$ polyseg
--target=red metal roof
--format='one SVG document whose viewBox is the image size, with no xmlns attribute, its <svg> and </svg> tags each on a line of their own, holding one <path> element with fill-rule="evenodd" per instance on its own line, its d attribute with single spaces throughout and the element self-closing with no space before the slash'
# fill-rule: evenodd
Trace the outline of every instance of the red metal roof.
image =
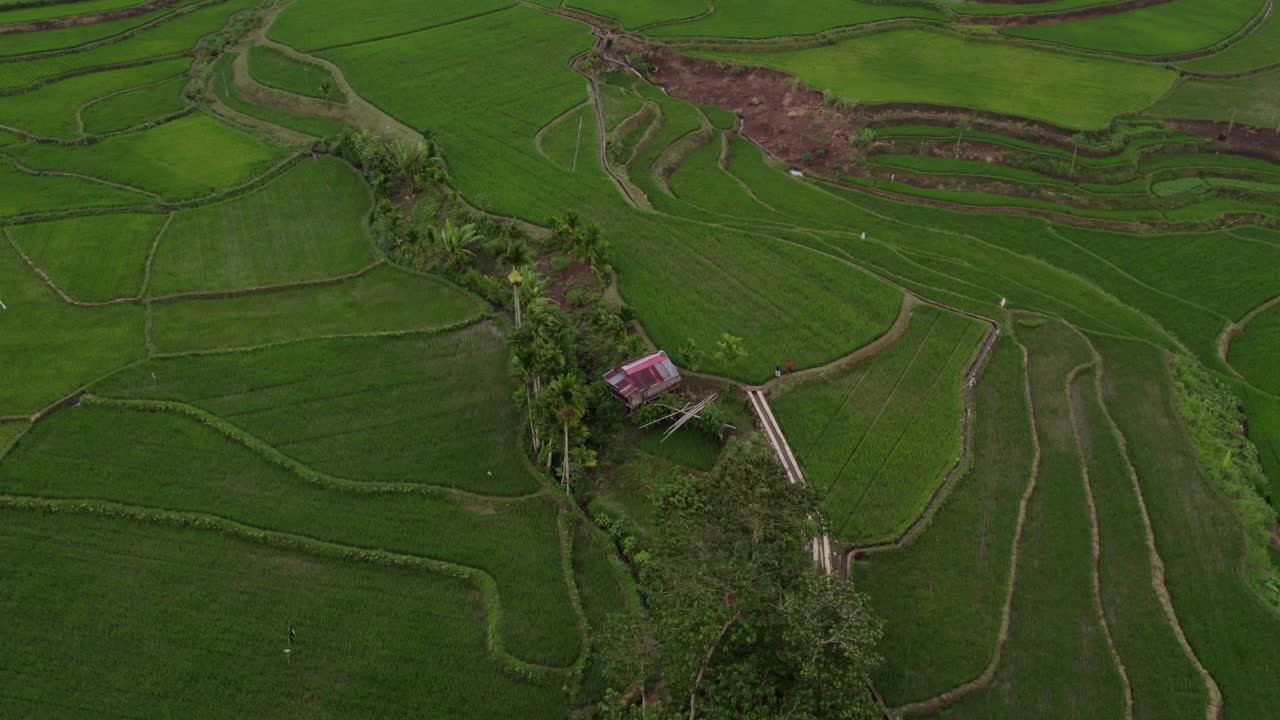
<svg viewBox="0 0 1280 720">
<path fill-rule="evenodd" d="M 657 352 L 632 360 L 617 367 L 605 374 L 604 378 L 614 391 L 625 398 L 637 391 L 659 385 L 674 377 L 678 377 L 679 373 L 664 351 Z"/>
</svg>

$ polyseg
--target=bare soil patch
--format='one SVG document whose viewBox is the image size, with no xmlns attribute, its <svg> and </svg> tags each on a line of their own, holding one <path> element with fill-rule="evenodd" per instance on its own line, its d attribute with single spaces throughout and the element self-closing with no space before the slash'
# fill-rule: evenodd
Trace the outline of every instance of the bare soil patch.
<svg viewBox="0 0 1280 720">
<path fill-rule="evenodd" d="M 857 163 L 859 151 L 849 142 L 861 128 L 900 123 L 928 124 L 948 127 L 967 126 L 1069 150 L 1075 148 L 1072 131 L 1037 121 L 971 110 L 921 104 L 863 105 L 850 109 L 827 104 L 820 92 L 795 82 L 792 76 L 778 70 L 730 65 L 712 60 L 683 56 L 666 47 L 639 46 L 630 48 L 632 55 L 644 55 L 656 70 L 649 77 L 674 97 L 696 104 L 716 106 L 739 114 L 742 133 L 785 162 L 817 171 L 848 172 Z M 1106 155 L 1081 147 L 1081 155 Z"/>
<path fill-rule="evenodd" d="M 541 272 L 548 280 L 545 295 L 564 308 L 570 307 L 566 297 L 569 292 L 576 289 L 584 293 L 585 297 L 592 297 L 600 288 L 600 284 L 593 270 L 588 266 L 578 261 L 574 260 L 562 270 L 557 272 L 547 263 L 541 263 Z"/>
<path fill-rule="evenodd" d="M 1165 121 L 1167 126 L 1181 132 L 1209 139 L 1215 143 L 1215 149 L 1221 152 L 1249 156 L 1275 162 L 1280 162 L 1280 133 L 1275 128 L 1269 129 L 1258 128 L 1238 123 L 1229 123 L 1210 121 L 1170 119 Z"/>
<path fill-rule="evenodd" d="M 0 26 L 0 34 L 24 33 L 89 25 L 138 16 L 176 4 L 180 0 L 153 0 L 140 5 L 109 11 L 44 20 L 10 24 Z"/>
</svg>

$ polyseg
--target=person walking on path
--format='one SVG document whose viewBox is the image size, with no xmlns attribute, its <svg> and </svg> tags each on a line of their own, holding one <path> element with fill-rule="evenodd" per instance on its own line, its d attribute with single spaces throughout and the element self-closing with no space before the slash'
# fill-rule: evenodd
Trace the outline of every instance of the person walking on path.
<svg viewBox="0 0 1280 720">
<path fill-rule="evenodd" d="M 780 378 L 782 373 L 781 368 L 781 363 L 775 363 L 775 378 Z"/>
<path fill-rule="evenodd" d="M 793 369 L 793 364 L 791 360 L 788 360 L 786 364 L 786 372 L 788 375 L 792 373 Z"/>
</svg>

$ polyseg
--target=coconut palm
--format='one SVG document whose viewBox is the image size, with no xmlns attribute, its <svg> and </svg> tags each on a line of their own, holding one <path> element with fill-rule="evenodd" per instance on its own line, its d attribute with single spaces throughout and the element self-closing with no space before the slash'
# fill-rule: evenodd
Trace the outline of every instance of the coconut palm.
<svg viewBox="0 0 1280 720">
<path fill-rule="evenodd" d="M 446 220 L 445 224 L 435 235 L 435 242 L 440 252 L 448 264 L 455 269 L 462 269 L 474 254 L 473 246 L 482 239 L 476 229 L 475 223 L 457 226 L 450 220 Z"/>
<path fill-rule="evenodd" d="M 571 427 L 576 427 L 581 421 L 587 410 L 582 390 L 582 383 L 577 373 L 572 372 L 558 376 L 544 389 L 550 406 L 562 424 L 564 445 L 563 449 L 562 480 L 566 493 L 570 493 L 570 447 L 569 440 Z"/>
</svg>

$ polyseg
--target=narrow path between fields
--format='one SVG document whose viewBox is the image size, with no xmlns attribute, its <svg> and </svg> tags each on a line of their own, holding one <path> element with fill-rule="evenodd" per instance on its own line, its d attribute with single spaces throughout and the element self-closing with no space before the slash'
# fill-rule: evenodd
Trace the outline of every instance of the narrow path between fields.
<svg viewBox="0 0 1280 720">
<path fill-rule="evenodd" d="M 773 414 L 763 390 L 759 388 L 747 388 L 748 396 L 755 414 L 765 432 L 766 437 L 774 449 L 792 484 L 805 484 L 805 480 L 798 464 Z M 833 572 L 831 535 L 824 527 L 823 534 L 814 537 L 810 544 L 815 566 L 829 576 Z"/>
</svg>

